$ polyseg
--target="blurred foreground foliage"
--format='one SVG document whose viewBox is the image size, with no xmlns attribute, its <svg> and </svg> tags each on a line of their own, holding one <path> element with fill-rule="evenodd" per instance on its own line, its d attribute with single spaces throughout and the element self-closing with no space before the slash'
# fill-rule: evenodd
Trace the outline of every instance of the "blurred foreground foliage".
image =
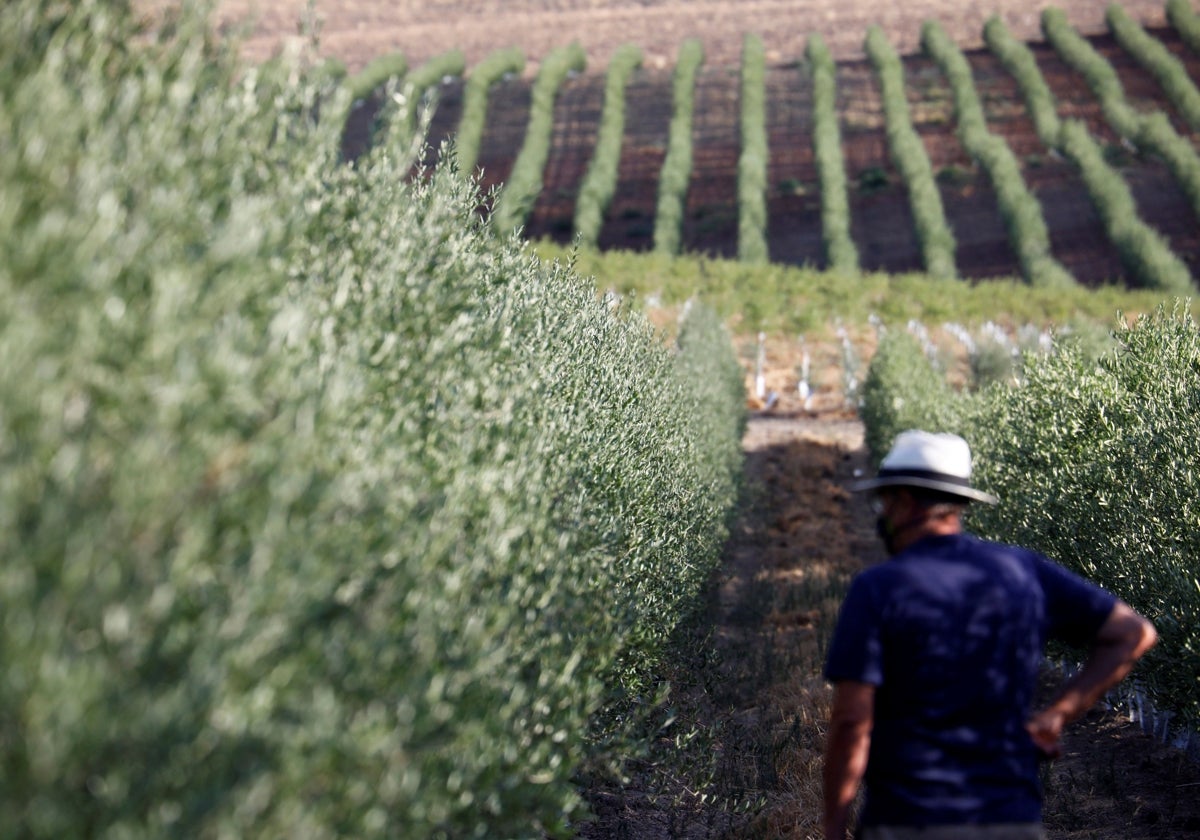
<svg viewBox="0 0 1200 840">
<path fill-rule="evenodd" d="M 1113 333 L 1117 346 L 1095 355 L 1071 340 L 1056 341 L 1053 353 L 1024 356 L 1018 386 L 1000 383 L 969 393 L 953 390 L 913 336 L 903 330 L 885 334 L 864 385 L 862 412 L 873 457 L 880 459 L 898 432 L 913 427 L 960 433 L 972 443 L 978 486 L 1001 497 L 999 506 L 972 508 L 970 527 L 986 536 L 1035 548 L 1113 591 L 1156 624 L 1161 642 L 1136 669 L 1135 678 L 1160 710 L 1178 715 L 1194 726 L 1200 719 L 1200 459 L 1200 331 L 1183 301 L 1137 319 L 1121 319 Z"/>
<path fill-rule="evenodd" d="M 188 12 L 155 32 L 139 30 L 125 3 L 15 0 L 0 9 L 0 464 L 0 837 L 541 837 L 566 833 L 580 809 L 572 774 L 601 744 L 589 727 L 597 712 L 643 690 L 661 646 L 697 597 L 720 553 L 741 460 L 742 378 L 721 323 L 711 311 L 694 306 L 671 347 L 638 315 L 607 304 L 567 263 L 547 264 L 476 217 L 477 190 L 450 168 L 406 177 L 420 147 L 394 113 L 390 140 L 349 166 L 339 162 L 340 123 L 317 115 L 344 113 L 349 95 L 329 73 L 308 74 L 301 56 L 245 68 Z"/>
</svg>

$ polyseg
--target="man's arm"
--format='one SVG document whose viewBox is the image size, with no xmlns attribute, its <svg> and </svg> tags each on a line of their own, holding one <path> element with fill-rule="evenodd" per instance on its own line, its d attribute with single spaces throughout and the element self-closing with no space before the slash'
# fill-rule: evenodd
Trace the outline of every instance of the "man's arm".
<svg viewBox="0 0 1200 840">
<path fill-rule="evenodd" d="M 1098 632 L 1085 666 L 1066 682 L 1048 706 L 1034 714 L 1026 726 L 1038 748 L 1052 759 L 1061 753 L 1059 741 L 1064 726 L 1084 715 L 1107 691 L 1127 675 L 1136 661 L 1157 642 L 1157 633 L 1152 624 L 1123 602 L 1118 601 Z"/>
<path fill-rule="evenodd" d="M 826 744 L 823 776 L 824 786 L 824 832 L 826 840 L 845 840 L 850 809 L 867 766 L 874 705 L 875 687 L 868 683 L 842 681 L 836 683 Z"/>
</svg>

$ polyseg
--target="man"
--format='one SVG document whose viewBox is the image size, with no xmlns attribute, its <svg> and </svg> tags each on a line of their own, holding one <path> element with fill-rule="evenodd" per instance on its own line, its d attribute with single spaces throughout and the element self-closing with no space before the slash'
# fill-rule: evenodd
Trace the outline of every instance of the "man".
<svg viewBox="0 0 1200 840">
<path fill-rule="evenodd" d="M 875 477 L 854 488 L 877 492 L 878 530 L 892 559 L 862 571 L 850 586 L 830 646 L 825 674 L 835 687 L 824 765 L 826 840 L 844 840 L 857 787 L 865 781 L 865 801 L 860 820 L 860 840 L 963 840 L 1033 840 L 1043 838 L 1038 759 L 1056 757 L 1063 725 L 1081 717 L 1157 641 L 1154 627 L 1118 598 L 1029 550 L 982 540 L 963 531 L 962 510 L 972 502 L 995 504 L 997 499 L 970 486 L 971 458 L 967 442 L 955 435 L 910 431 L 899 434 Z M 1030 714 L 1045 641 L 1051 637 L 1090 648 L 1088 661 L 1045 708 Z"/>
</svg>

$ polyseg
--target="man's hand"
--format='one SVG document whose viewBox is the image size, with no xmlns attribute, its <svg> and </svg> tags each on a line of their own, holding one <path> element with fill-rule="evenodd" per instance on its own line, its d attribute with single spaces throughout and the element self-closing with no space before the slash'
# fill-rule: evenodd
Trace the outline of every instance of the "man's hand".
<svg viewBox="0 0 1200 840">
<path fill-rule="evenodd" d="M 1046 709 L 1037 713 L 1027 722 L 1026 727 L 1034 743 L 1044 758 L 1051 760 L 1061 757 L 1062 749 L 1060 740 L 1062 731 L 1066 721 L 1064 716 L 1060 711 L 1053 709 Z"/>
</svg>

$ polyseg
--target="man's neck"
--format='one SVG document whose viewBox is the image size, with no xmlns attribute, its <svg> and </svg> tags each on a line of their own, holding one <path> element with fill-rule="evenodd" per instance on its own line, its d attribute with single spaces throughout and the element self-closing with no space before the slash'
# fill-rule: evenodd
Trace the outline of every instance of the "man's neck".
<svg viewBox="0 0 1200 840">
<path fill-rule="evenodd" d="M 896 530 L 894 540 L 894 550 L 898 553 L 913 544 L 928 537 L 954 535 L 962 532 L 962 524 L 961 517 L 956 513 L 920 517 L 913 521 L 900 526 Z"/>
</svg>

